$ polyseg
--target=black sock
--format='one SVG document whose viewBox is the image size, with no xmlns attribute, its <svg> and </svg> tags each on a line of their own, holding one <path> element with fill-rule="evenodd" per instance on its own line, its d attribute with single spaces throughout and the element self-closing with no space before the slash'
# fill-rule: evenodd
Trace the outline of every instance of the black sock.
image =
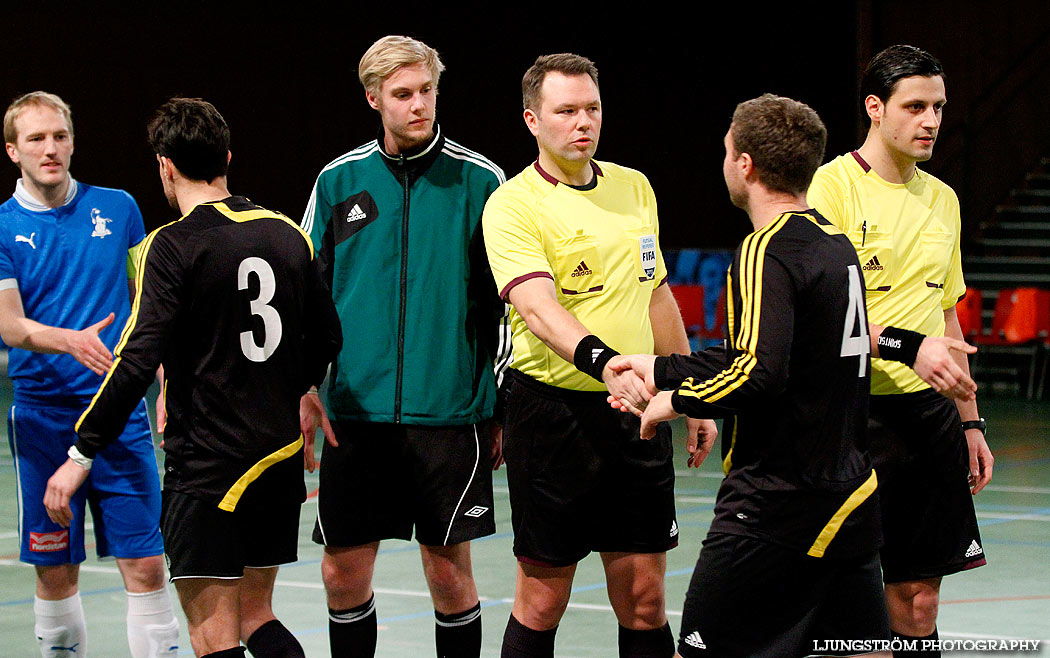
<svg viewBox="0 0 1050 658">
<path fill-rule="evenodd" d="M 665 623 L 662 628 L 647 630 L 633 630 L 619 625 L 618 639 L 619 653 L 620 658 L 672 658 L 675 653 L 675 646 L 673 636 L 669 624 Z"/>
<path fill-rule="evenodd" d="M 243 658 L 245 648 L 242 646 L 232 648 L 207 654 L 206 654 L 200 658 Z"/>
<path fill-rule="evenodd" d="M 260 626 L 246 641 L 247 649 L 254 658 L 305 658 L 305 654 L 301 645 L 286 627 L 279 621 L 274 619 Z"/>
<path fill-rule="evenodd" d="M 329 629 L 331 654 L 335 658 L 374 658 L 377 638 L 377 620 L 373 594 L 367 602 L 357 607 L 344 610 L 329 609 Z"/>
<path fill-rule="evenodd" d="M 503 640 L 501 658 L 553 658 L 556 628 L 545 631 L 539 631 L 528 628 L 519 622 L 512 614 L 509 619 Z"/>
<path fill-rule="evenodd" d="M 435 635 L 437 654 L 438 658 L 479 658 L 481 649 L 482 627 L 480 602 L 464 612 L 448 615 L 435 611 L 436 624 L 435 629 Z"/>
<path fill-rule="evenodd" d="M 935 640 L 939 639 L 936 627 L 930 635 L 923 637 L 909 636 L 892 630 L 892 636 L 893 640 L 903 642 L 906 646 L 913 645 L 915 650 L 892 650 L 893 658 L 940 658 L 942 653 L 938 650 L 923 650 L 923 640 Z"/>
</svg>

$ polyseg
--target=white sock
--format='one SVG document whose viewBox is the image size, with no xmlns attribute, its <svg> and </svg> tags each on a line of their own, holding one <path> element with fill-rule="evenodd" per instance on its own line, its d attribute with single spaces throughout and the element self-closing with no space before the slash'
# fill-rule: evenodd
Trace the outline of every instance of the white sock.
<svg viewBox="0 0 1050 658">
<path fill-rule="evenodd" d="M 35 623 L 34 630 L 43 658 L 87 658 L 86 625 L 79 592 L 65 599 L 53 601 L 35 597 L 34 603 Z"/>
<path fill-rule="evenodd" d="M 174 615 L 167 587 L 155 591 L 144 593 L 126 592 L 127 600 L 127 634 L 130 651 L 132 658 L 175 658 L 178 652 L 178 639 L 179 625 Z"/>
</svg>

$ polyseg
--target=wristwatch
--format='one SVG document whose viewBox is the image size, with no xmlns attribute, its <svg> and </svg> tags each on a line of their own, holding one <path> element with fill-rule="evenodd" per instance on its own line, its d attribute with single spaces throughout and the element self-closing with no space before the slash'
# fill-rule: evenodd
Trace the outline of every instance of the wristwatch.
<svg viewBox="0 0 1050 658">
<path fill-rule="evenodd" d="M 981 431 L 983 435 L 987 436 L 987 422 L 983 417 L 977 420 L 963 421 L 962 426 L 964 432 L 971 429 L 977 429 Z"/>
</svg>

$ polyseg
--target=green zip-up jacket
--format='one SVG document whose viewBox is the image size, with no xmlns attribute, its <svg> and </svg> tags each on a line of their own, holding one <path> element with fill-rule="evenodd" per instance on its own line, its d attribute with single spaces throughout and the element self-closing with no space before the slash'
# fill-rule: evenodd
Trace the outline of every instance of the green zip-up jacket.
<svg viewBox="0 0 1050 658">
<path fill-rule="evenodd" d="M 386 155 L 380 138 L 332 160 L 319 174 L 301 226 L 319 248 L 318 258 L 342 323 L 343 347 L 332 368 L 326 402 L 329 413 L 335 419 L 434 426 L 471 424 L 491 418 L 496 399 L 493 365 L 499 351 L 498 324 L 504 310 L 488 266 L 481 233 L 481 215 L 488 196 L 506 179 L 502 170 L 483 156 L 442 137 L 439 127 L 433 140 L 413 154 Z"/>
</svg>

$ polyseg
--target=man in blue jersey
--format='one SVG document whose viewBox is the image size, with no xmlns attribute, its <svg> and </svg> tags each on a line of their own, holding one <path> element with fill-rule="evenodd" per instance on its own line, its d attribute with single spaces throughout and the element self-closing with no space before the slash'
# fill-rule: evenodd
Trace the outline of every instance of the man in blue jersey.
<svg viewBox="0 0 1050 658">
<path fill-rule="evenodd" d="M 132 658 L 176 656 L 178 629 L 165 583 L 162 540 L 159 529 L 160 493 L 157 466 L 144 402 L 139 404 L 120 439 L 99 454 L 87 485 L 70 501 L 76 519 L 68 529 L 50 521 L 42 504 L 47 480 L 64 461 L 77 436 L 73 426 L 101 383 L 131 306 L 125 280 L 132 277 L 135 252 L 145 233 L 137 203 L 125 192 L 77 183 L 68 172 L 73 149 L 73 130 L 69 105 L 53 94 L 34 92 L 16 99 L 6 111 L 3 127 L 6 152 L 22 172 L 13 197 L 0 206 L 0 336 L 10 348 L 9 373 L 14 385 L 14 401 L 7 421 L 19 489 L 20 559 L 36 568 L 35 632 L 43 657 L 87 654 L 86 626 L 78 589 L 79 563 L 85 560 L 84 535 L 85 503 L 91 503 L 97 555 L 115 557 L 126 587 L 128 639 Z"/>
</svg>

